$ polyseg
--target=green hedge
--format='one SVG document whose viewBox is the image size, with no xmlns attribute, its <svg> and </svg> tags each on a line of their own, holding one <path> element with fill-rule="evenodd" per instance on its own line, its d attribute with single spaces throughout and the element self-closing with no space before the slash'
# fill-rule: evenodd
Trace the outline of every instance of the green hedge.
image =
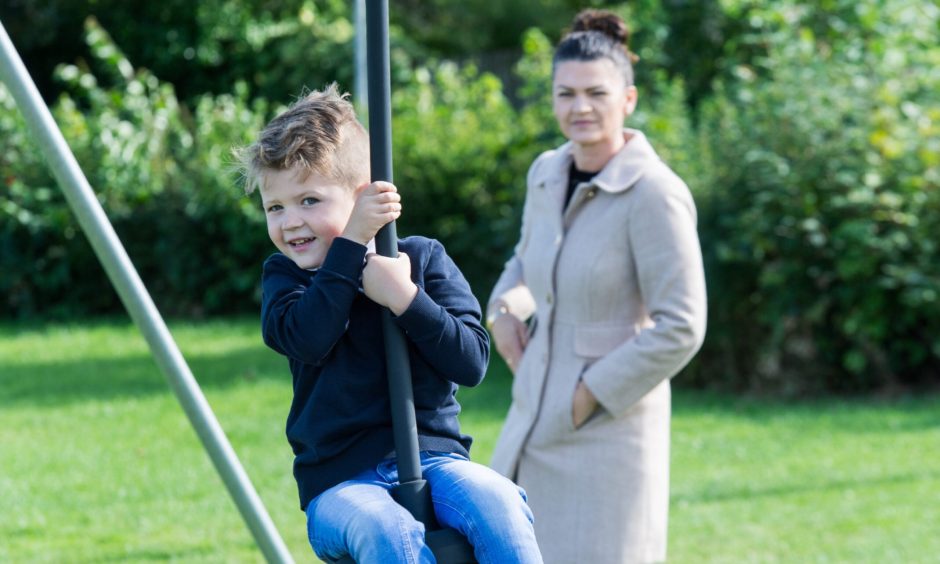
<svg viewBox="0 0 940 564">
<path fill-rule="evenodd" d="M 937 245 L 940 220 L 940 55 L 937 38 L 940 9 L 922 4 L 899 1 L 886 8 L 875 2 L 833 2 L 826 18 L 792 1 L 761 14 L 769 26 L 760 36 L 769 49 L 758 65 L 735 67 L 736 79 L 723 84 L 701 115 L 702 149 L 711 155 L 710 187 L 699 201 L 703 244 L 707 260 L 711 314 L 709 335 L 696 377 L 703 383 L 715 379 L 753 388 L 796 393 L 828 389 L 854 391 L 936 381 L 940 370 L 940 257 Z"/>
<path fill-rule="evenodd" d="M 61 66 L 56 73 L 69 91 L 54 104 L 53 115 L 157 304 L 172 314 L 198 314 L 243 311 L 255 302 L 259 260 L 268 249 L 261 212 L 234 187 L 230 146 L 248 141 L 248 135 L 262 125 L 269 106 L 263 101 L 248 102 L 238 84 L 233 95 L 203 96 L 192 112 L 178 103 L 172 87 L 142 69 L 135 70 L 95 21 L 88 21 L 88 40 L 99 60 L 112 75 L 106 79 L 117 86 L 102 88 L 96 76 L 73 65 Z M 4 199 L 0 226 L 3 314 L 18 317 L 34 315 L 76 316 L 116 311 L 119 304 L 78 225 L 28 134 L 8 92 L 0 89 L 0 141 L 8 198 Z"/>
<path fill-rule="evenodd" d="M 880 1 L 834 1 L 820 7 L 787 1 L 771 4 L 724 2 L 725 15 L 737 22 L 735 41 L 721 57 L 707 96 L 692 95 L 649 56 L 665 44 L 663 10 L 644 4 L 652 19 L 637 34 L 646 37 L 639 109 L 630 124 L 645 131 L 666 161 L 686 180 L 696 197 L 709 291 L 709 331 L 702 351 L 681 379 L 696 385 L 796 394 L 825 390 L 855 391 L 935 382 L 940 366 L 940 258 L 935 240 L 940 226 L 940 52 L 936 40 L 939 18 L 937 7 L 897 0 L 884 12 Z M 53 113 L 159 307 L 167 313 L 198 316 L 258 311 L 260 263 L 271 250 L 257 198 L 243 197 L 230 149 L 243 144 L 297 92 L 287 92 L 275 104 L 252 96 L 247 84 L 233 83 L 230 94 L 202 94 L 186 104 L 178 100 L 173 87 L 142 68 L 135 69 L 101 27 L 90 19 L 85 30 L 94 63 L 61 66 L 56 75 L 66 93 L 53 103 Z M 442 240 L 483 300 L 517 238 L 526 169 L 535 155 L 561 141 L 547 98 L 551 45 L 547 36 L 533 29 L 521 40 L 524 54 L 516 68 L 518 87 L 510 97 L 499 79 L 470 65 L 431 59 L 417 65 L 404 47 L 395 51 L 393 118 L 395 180 L 404 195 L 405 213 L 399 223 L 400 234 L 422 233 Z M 79 316 L 118 311 L 120 306 L 31 140 L 8 94 L 0 87 L 0 162 L 4 191 L 0 213 L 0 316 Z"/>
</svg>

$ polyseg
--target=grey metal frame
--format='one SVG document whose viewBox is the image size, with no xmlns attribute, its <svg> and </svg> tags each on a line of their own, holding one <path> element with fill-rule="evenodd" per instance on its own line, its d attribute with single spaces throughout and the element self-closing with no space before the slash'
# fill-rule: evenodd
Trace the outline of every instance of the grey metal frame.
<svg viewBox="0 0 940 564">
<path fill-rule="evenodd" d="M 0 21 L 0 80 L 7 85 L 40 147 L 82 228 L 132 319 L 144 336 L 154 356 L 267 561 L 281 563 L 294 563 L 292 558 L 243 468 L 125 250 L 38 91 L 6 31 Z"/>
</svg>

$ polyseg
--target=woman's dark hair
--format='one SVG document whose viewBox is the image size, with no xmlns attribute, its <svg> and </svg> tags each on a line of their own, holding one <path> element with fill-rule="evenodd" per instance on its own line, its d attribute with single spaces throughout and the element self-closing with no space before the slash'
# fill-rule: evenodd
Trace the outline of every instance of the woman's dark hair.
<svg viewBox="0 0 940 564">
<path fill-rule="evenodd" d="M 572 22 L 571 31 L 564 36 L 556 48 L 553 59 L 553 74 L 559 63 L 566 61 L 591 61 L 603 58 L 611 60 L 622 72 L 625 85 L 632 86 L 634 82 L 633 63 L 639 58 L 628 50 L 629 31 L 623 19 L 610 11 L 587 9 L 578 13 Z"/>
</svg>

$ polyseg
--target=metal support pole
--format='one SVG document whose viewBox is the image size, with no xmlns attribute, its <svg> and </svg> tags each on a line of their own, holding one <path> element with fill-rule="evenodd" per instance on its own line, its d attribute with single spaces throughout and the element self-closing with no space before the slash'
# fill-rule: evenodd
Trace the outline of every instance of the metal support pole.
<svg viewBox="0 0 940 564">
<path fill-rule="evenodd" d="M 152 352 L 255 539 L 268 562 L 293 563 L 293 559 L 279 535 L 187 365 L 89 184 L 28 73 L 5 29 L 0 22 L 0 80 L 7 85 L 39 145 L 81 226 L 131 317 L 144 336 Z"/>
<path fill-rule="evenodd" d="M 394 492 L 395 499 L 430 529 L 436 526 L 429 490 L 421 472 L 416 419 L 407 343 L 401 330 L 394 322 L 389 311 L 383 311 L 383 327 L 394 436 L 398 460 L 399 480 L 400 484 Z M 371 177 L 373 181 L 392 181 L 392 162 L 390 69 L 387 0 L 366 0 L 369 119 Z M 376 250 L 381 256 L 398 257 L 396 225 L 392 222 L 382 228 L 376 236 Z"/>
<path fill-rule="evenodd" d="M 354 0 L 353 16 L 355 33 L 354 44 L 354 103 L 359 114 L 368 116 L 368 105 L 366 44 L 365 0 Z"/>
</svg>

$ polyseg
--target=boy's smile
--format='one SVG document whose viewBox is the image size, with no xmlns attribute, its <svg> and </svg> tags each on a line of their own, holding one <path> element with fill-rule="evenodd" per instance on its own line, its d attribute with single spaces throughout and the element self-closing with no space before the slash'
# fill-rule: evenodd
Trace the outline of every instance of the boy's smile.
<svg viewBox="0 0 940 564">
<path fill-rule="evenodd" d="M 269 172 L 261 189 L 262 203 L 266 218 L 269 237 L 281 253 L 291 259 L 301 268 L 310 269 L 321 265 L 334 238 L 342 234 L 349 220 L 356 198 L 355 190 L 344 187 L 335 179 L 316 173 L 311 173 L 303 179 L 296 169 Z"/>
</svg>

